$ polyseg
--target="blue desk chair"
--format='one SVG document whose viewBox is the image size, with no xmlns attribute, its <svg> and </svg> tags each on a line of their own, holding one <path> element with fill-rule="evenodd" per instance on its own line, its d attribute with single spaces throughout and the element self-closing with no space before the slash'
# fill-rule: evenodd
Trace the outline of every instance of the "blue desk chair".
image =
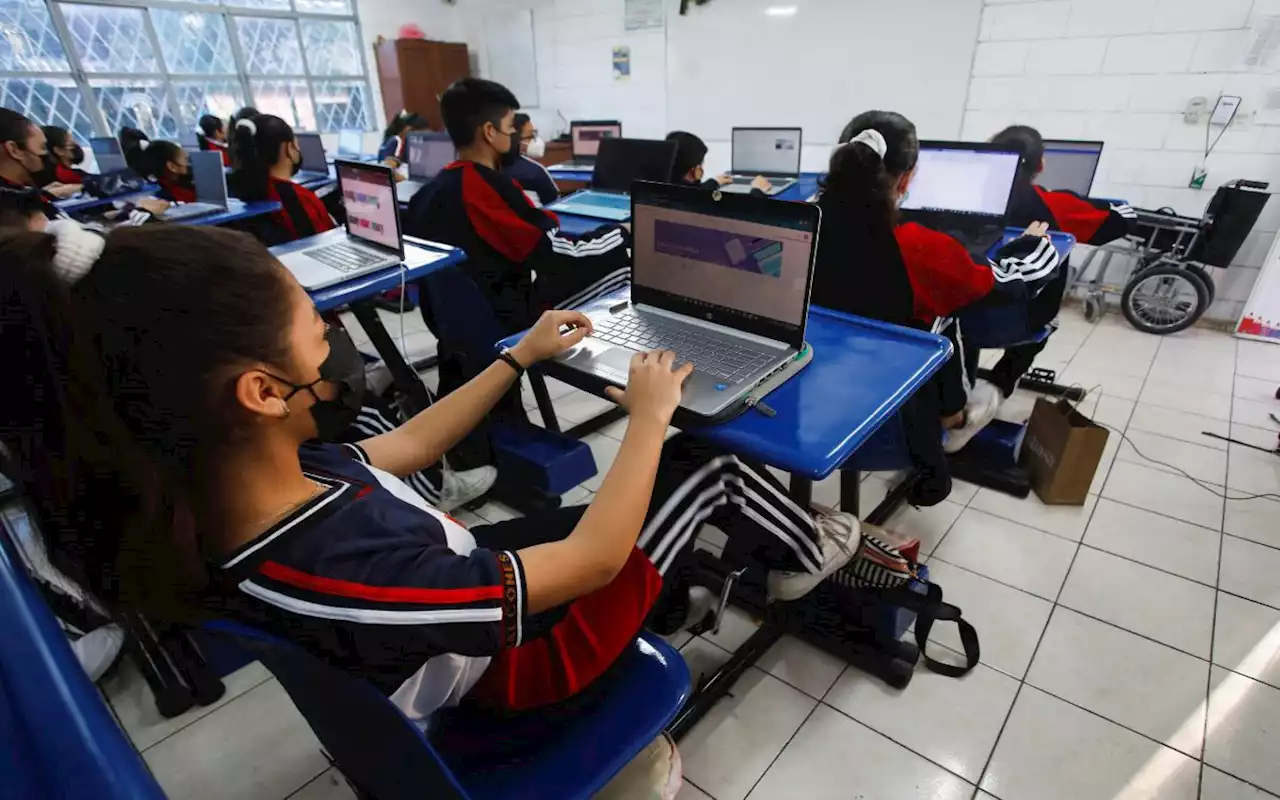
<svg viewBox="0 0 1280 800">
<path fill-rule="evenodd" d="M 574 703 L 579 712 L 571 715 L 550 708 L 546 716 L 530 714 L 502 722 L 469 710 L 453 709 L 437 722 L 429 738 L 368 682 L 335 668 L 295 646 L 234 622 L 216 621 L 205 627 L 231 638 L 257 655 L 284 687 L 340 771 L 366 800 L 489 800 L 588 800 L 665 729 L 689 697 L 690 673 L 681 655 L 658 637 L 643 633 L 607 674 Z M 457 739 L 481 746 L 480 752 L 456 745 L 450 731 L 458 731 Z"/>
<path fill-rule="evenodd" d="M 65 636 L 31 580 L 6 530 L 0 533 L 0 659 L 0 798 L 92 798 L 96 800 L 163 800 L 164 794 L 113 717 L 71 650 Z"/>
</svg>

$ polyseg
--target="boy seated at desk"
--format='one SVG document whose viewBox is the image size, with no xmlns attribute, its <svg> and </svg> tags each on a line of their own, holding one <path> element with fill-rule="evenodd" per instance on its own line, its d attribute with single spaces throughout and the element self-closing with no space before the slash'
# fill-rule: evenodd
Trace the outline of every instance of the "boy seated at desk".
<svg viewBox="0 0 1280 800">
<path fill-rule="evenodd" d="M 515 125 L 516 97 L 503 85 L 479 78 L 461 78 L 442 94 L 439 104 L 446 129 L 458 152 L 458 159 L 415 194 L 404 217 L 405 233 L 463 248 L 469 255 L 464 267 L 486 297 L 506 334 L 528 328 L 545 309 L 575 307 L 627 284 L 630 277 L 629 234 L 619 225 L 607 224 L 579 237 L 562 233 L 557 215 L 534 206 L 517 182 L 501 172 L 520 158 L 519 131 Z"/>
<path fill-rule="evenodd" d="M 898 208 L 909 188 L 920 153 L 915 126 L 899 113 L 871 110 L 854 118 L 843 130 L 818 199 L 824 217 L 823 234 L 818 244 L 812 300 L 816 304 L 911 327 L 940 330 L 943 321 L 978 303 L 1023 302 L 1054 275 L 1059 260 L 1043 222 L 1032 223 L 1023 236 L 1001 247 L 992 262 L 976 263 L 962 243 L 946 234 L 900 219 Z M 902 415 L 912 461 L 925 475 L 924 487 L 911 502 L 929 506 L 947 496 L 949 482 L 943 451 L 957 452 L 994 417 L 1001 401 L 996 388 L 985 382 L 968 385 L 958 324 L 946 330 L 956 344 L 955 354 Z M 940 446 L 939 417 L 947 440 Z"/>
<path fill-rule="evenodd" d="M 671 183 L 693 186 L 704 189 L 713 190 L 732 182 L 733 178 L 728 174 L 721 174 L 712 178 L 705 178 L 705 170 L 704 163 L 708 148 L 704 141 L 694 134 L 683 131 L 672 131 L 665 137 L 666 141 L 675 142 L 677 147 L 671 178 Z M 750 194 L 757 196 L 764 196 L 771 186 L 768 180 L 758 174 L 752 181 Z"/>
<path fill-rule="evenodd" d="M 536 160 L 545 154 L 545 142 L 540 138 L 537 130 L 528 114 L 517 113 L 514 118 L 514 125 L 519 134 L 520 157 L 503 169 L 503 174 L 513 179 L 527 192 L 533 192 L 541 205 L 546 205 L 558 199 L 560 193 L 557 185 L 544 165 Z"/>
</svg>

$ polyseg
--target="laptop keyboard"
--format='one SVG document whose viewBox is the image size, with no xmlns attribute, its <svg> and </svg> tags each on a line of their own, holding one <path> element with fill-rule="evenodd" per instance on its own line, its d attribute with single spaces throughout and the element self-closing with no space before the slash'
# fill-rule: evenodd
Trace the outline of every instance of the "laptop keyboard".
<svg viewBox="0 0 1280 800">
<path fill-rule="evenodd" d="M 629 308 L 596 326 L 595 338 L 608 343 L 643 351 L 662 349 L 670 350 L 678 355 L 678 363 L 693 362 L 696 369 L 729 384 L 741 382 L 754 372 L 768 365 L 778 354 L 765 351 L 757 351 L 730 341 L 712 331 L 704 331 L 694 326 L 667 320 L 655 315 L 639 315 Z"/>
<path fill-rule="evenodd" d="M 327 246 L 306 251 L 307 256 L 345 273 L 374 265 L 385 259 L 383 256 L 358 248 L 346 243 L 336 243 Z"/>
</svg>

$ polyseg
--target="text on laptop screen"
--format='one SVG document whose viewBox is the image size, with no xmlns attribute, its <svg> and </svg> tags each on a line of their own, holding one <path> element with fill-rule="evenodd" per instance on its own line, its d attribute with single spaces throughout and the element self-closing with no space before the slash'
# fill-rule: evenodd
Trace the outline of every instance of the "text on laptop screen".
<svg viewBox="0 0 1280 800">
<path fill-rule="evenodd" d="M 814 237 L 813 232 L 679 209 L 666 204 L 657 205 L 635 202 L 632 223 L 634 242 L 633 280 L 637 285 L 686 298 L 699 304 L 727 308 L 751 318 L 763 318 L 799 328 L 804 322 L 808 276 Z"/>
<path fill-rule="evenodd" d="M 601 140 L 607 138 L 619 138 L 621 134 L 621 125 L 596 125 L 572 126 L 572 152 L 575 157 L 593 157 L 597 154 Z"/>
<path fill-rule="evenodd" d="M 1086 197 L 1090 192 L 1102 149 L 1102 142 L 1078 142 L 1045 140 L 1044 169 L 1034 180 L 1036 184 L 1052 190 L 1069 190 Z"/>
<path fill-rule="evenodd" d="M 339 131 L 338 138 L 338 151 L 345 155 L 361 155 L 363 151 L 363 134 L 357 130 L 345 129 Z"/>
<path fill-rule="evenodd" d="M 296 139 L 301 156 L 300 168 L 305 171 L 323 173 L 327 172 L 328 167 L 326 159 L 326 155 L 320 135 L 315 133 L 296 133 Z"/>
<path fill-rule="evenodd" d="M 740 174 L 798 174 L 800 162 L 801 129 L 734 129 L 732 133 L 732 172 Z"/>
<path fill-rule="evenodd" d="M 426 180 L 434 179 L 441 170 L 456 158 L 456 150 L 452 142 L 446 135 L 430 133 L 425 135 L 410 134 L 406 139 L 408 173 L 411 178 Z"/>
<path fill-rule="evenodd" d="M 388 248 L 400 248 L 400 241 L 396 211 L 396 196 L 392 180 L 386 172 L 376 169 L 363 169 L 357 166 L 343 164 L 338 167 L 347 216 L 347 229 L 349 234 Z"/>
<path fill-rule="evenodd" d="M 906 210 L 940 211 L 996 215 L 1005 214 L 1019 160 L 1018 154 L 1009 152 L 953 149 L 935 149 L 922 147 L 914 176 L 901 207 Z"/>
</svg>

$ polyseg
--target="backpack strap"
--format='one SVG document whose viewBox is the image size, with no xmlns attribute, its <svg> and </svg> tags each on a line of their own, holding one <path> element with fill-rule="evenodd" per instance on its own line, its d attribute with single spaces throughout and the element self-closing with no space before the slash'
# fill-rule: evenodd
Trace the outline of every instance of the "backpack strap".
<svg viewBox="0 0 1280 800">
<path fill-rule="evenodd" d="M 942 586 L 926 581 L 927 592 L 923 595 L 910 589 L 907 585 L 881 590 L 880 595 L 884 602 L 905 608 L 916 613 L 915 632 L 917 646 L 927 668 L 934 672 L 951 677 L 962 677 L 974 669 L 979 662 L 980 654 L 979 640 L 976 631 L 970 623 L 963 619 L 961 609 L 951 604 L 943 602 Z M 928 637 L 936 621 L 956 622 L 958 628 L 966 662 L 964 666 L 945 663 L 932 658 L 927 651 Z"/>
</svg>

